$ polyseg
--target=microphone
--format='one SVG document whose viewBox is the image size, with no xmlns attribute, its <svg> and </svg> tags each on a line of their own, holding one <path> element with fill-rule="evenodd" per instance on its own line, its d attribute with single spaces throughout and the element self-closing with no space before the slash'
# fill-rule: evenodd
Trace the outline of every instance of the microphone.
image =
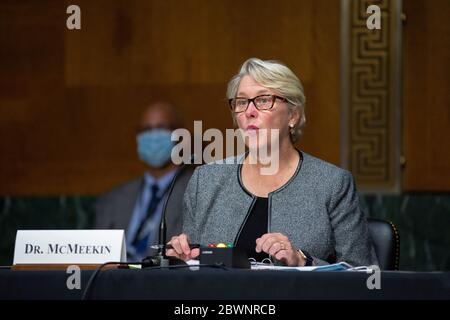
<svg viewBox="0 0 450 320">
<path fill-rule="evenodd" d="M 172 193 L 177 180 L 181 174 L 187 166 L 187 164 L 191 164 L 194 157 L 194 155 L 190 155 L 190 163 L 184 163 L 179 166 L 172 180 L 167 193 L 167 196 L 164 201 L 162 209 L 162 213 L 160 225 L 159 230 L 159 238 L 158 251 L 156 256 L 150 256 L 145 258 L 142 262 L 148 262 L 150 266 L 157 266 L 166 267 L 170 264 L 184 264 L 184 261 L 178 259 L 172 258 L 168 258 L 165 253 L 166 249 L 167 236 L 166 215 L 167 208 L 170 197 Z"/>
</svg>

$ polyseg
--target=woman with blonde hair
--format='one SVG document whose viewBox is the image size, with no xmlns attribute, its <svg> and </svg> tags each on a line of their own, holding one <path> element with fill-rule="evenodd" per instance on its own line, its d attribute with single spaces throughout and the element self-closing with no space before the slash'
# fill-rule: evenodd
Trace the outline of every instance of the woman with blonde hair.
<svg viewBox="0 0 450 320">
<path fill-rule="evenodd" d="M 232 164 L 214 163 L 198 167 L 191 178 L 184 196 L 183 233 L 170 239 L 171 249 L 167 250 L 166 255 L 186 260 L 198 258 L 199 249 L 190 249 L 189 243 L 198 243 L 205 246 L 211 243 L 230 243 L 245 250 L 249 256 L 259 261 L 270 256 L 276 263 L 292 266 L 320 265 L 344 261 L 354 266 L 378 264 L 369 234 L 366 218 L 360 208 L 357 194 L 351 173 L 296 149 L 294 144 L 299 138 L 305 123 L 305 96 L 300 80 L 289 68 L 282 63 L 252 58 L 244 62 L 238 74 L 231 79 L 228 85 L 227 96 L 235 124 L 241 129 L 245 136 L 258 138 L 245 140 L 250 151 L 264 147 L 274 148 L 274 142 L 264 132 L 272 130 L 277 131 L 276 152 L 279 163 L 277 171 L 270 175 L 262 174 L 261 169 L 268 165 L 256 156 L 256 161 L 251 161 L 250 152 L 238 156 Z"/>
</svg>

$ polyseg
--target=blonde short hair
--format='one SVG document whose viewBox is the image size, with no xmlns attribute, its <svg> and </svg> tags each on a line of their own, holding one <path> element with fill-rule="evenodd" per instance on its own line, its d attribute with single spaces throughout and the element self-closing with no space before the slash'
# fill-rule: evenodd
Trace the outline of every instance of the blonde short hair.
<svg viewBox="0 0 450 320">
<path fill-rule="evenodd" d="M 287 99 L 288 104 L 292 110 L 297 110 L 300 114 L 300 121 L 294 125 L 290 138 L 293 144 L 300 138 L 304 126 L 306 122 L 305 111 L 305 104 L 306 100 L 303 87 L 298 77 L 285 65 L 277 61 L 271 60 L 264 61 L 256 58 L 251 58 L 244 62 L 238 74 L 229 81 L 226 94 L 228 99 L 235 98 L 241 81 L 243 77 L 248 75 L 261 85 L 272 90 L 277 94 Z"/>
</svg>

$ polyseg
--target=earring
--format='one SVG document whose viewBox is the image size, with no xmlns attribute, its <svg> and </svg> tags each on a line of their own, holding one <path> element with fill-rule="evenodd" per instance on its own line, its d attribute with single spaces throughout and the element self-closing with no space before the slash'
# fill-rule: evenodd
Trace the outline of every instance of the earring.
<svg viewBox="0 0 450 320">
<path fill-rule="evenodd" d="M 294 125 L 290 124 L 289 127 L 290 133 L 291 135 L 294 134 Z"/>
</svg>

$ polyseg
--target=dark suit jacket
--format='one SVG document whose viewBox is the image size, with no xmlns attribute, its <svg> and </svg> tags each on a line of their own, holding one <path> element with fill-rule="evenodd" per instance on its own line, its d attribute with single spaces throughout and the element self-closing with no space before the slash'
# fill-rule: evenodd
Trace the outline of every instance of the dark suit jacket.
<svg viewBox="0 0 450 320">
<path fill-rule="evenodd" d="M 142 177 L 123 184 L 102 195 L 97 201 L 95 206 L 96 212 L 95 229 L 122 229 L 126 231 L 133 213 L 134 207 L 138 198 L 142 186 L 144 182 Z M 166 243 L 172 236 L 181 234 L 182 228 L 182 204 L 184 192 L 187 184 L 196 166 L 187 165 L 182 168 L 182 170 L 178 176 L 172 192 L 169 197 L 166 213 L 167 236 Z"/>
</svg>

